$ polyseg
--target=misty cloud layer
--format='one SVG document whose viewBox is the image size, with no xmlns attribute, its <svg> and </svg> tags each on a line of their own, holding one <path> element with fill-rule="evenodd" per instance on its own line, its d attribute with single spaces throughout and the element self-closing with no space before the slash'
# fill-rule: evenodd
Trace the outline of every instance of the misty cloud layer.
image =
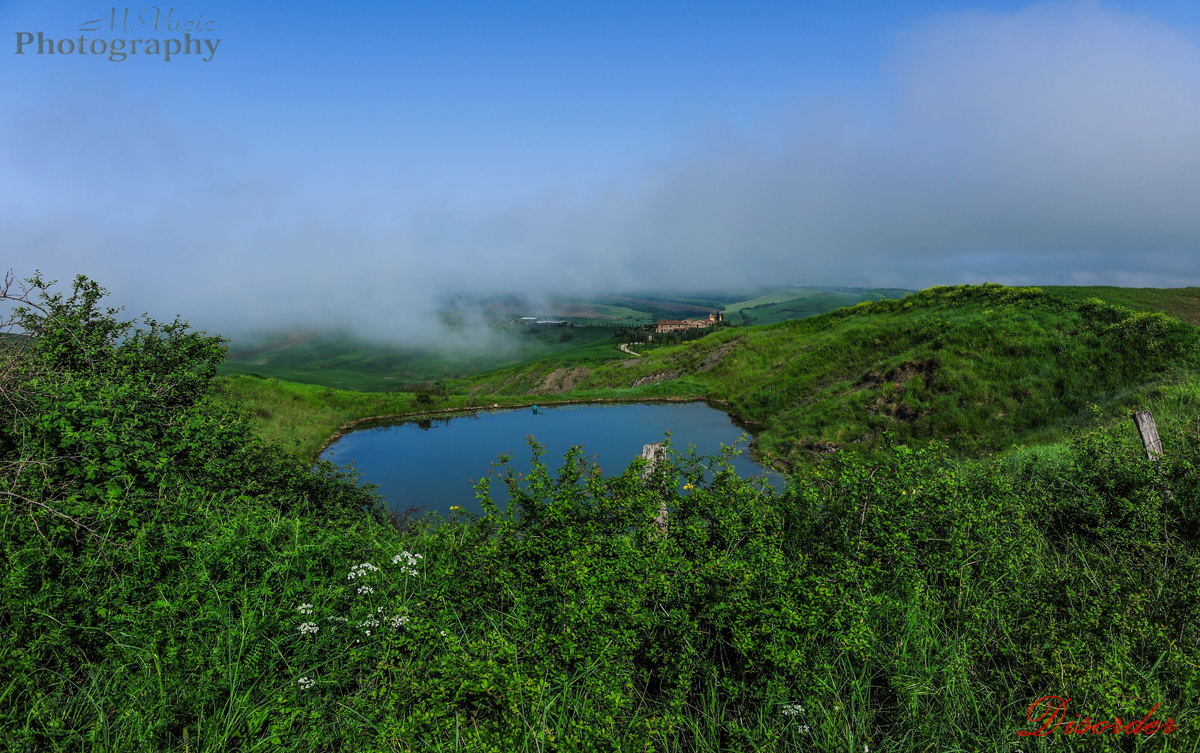
<svg viewBox="0 0 1200 753">
<path fill-rule="evenodd" d="M 200 154 L 149 106 L 125 102 L 110 115 L 101 115 L 118 94 L 98 94 L 94 103 L 45 102 L 4 121 L 0 137 L 0 257 L 20 275 L 38 267 L 63 280 L 80 271 L 102 281 L 132 310 L 183 316 L 211 328 L 348 325 L 380 337 L 410 337 L 447 295 L 502 293 L 548 294 L 773 283 L 916 287 L 988 280 L 1026 284 L 1197 285 L 1200 275 L 1200 45 L 1151 19 L 1080 6 L 1040 6 L 1012 14 L 971 13 L 936 17 L 897 38 L 884 68 L 891 88 L 886 101 L 797 102 L 787 121 L 764 122 L 759 130 L 701 134 L 652 165 L 618 171 L 601 185 L 548 186 L 543 200 L 506 206 L 400 200 L 367 175 L 358 194 L 351 175 L 334 184 L 306 175 L 299 163 L 272 171 L 245 169 L 244 145 Z"/>
</svg>

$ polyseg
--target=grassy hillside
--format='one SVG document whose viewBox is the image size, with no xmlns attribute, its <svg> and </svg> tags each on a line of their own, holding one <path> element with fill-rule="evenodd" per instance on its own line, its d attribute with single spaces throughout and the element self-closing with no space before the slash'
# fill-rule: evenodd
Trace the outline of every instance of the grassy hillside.
<svg viewBox="0 0 1200 753">
<path fill-rule="evenodd" d="M 1024 452 L 982 462 L 956 462 L 940 440 L 920 448 L 883 442 L 872 454 L 836 453 L 796 474 L 783 493 L 741 480 L 719 460 L 667 454 L 652 470 L 641 461 L 607 479 L 575 449 L 555 477 L 542 462 L 523 478 L 502 467 L 491 483 L 506 485 L 512 503 L 502 512 L 479 486 L 485 515 L 422 521 L 388 519 L 377 498 L 332 464 L 295 458 L 256 437 L 236 406 L 209 398 L 222 343 L 175 324 L 117 322 L 95 285 L 80 279 L 71 297 L 25 296 L 41 308 L 20 312 L 27 347 L 0 340 L 0 462 L 0 749 L 31 752 L 408 751 L 831 751 L 1194 750 L 1200 693 L 1199 581 L 1200 391 L 1194 381 L 1145 393 L 1158 418 L 1166 455 L 1148 462 L 1130 422 L 1081 431 L 1050 453 Z M 870 304 L 821 318 L 719 336 L 628 369 L 616 363 L 593 372 L 598 383 L 669 365 L 679 376 L 652 386 L 725 388 L 744 410 L 784 417 L 790 399 L 891 389 L 892 400 L 953 417 L 937 389 L 940 378 L 969 398 L 1000 388 L 997 375 L 1028 379 L 1010 395 L 1015 410 L 1067 415 L 1036 401 L 1086 401 L 1090 395 L 1153 383 L 1194 356 L 1196 330 L 1169 318 L 994 287 L 929 290 L 907 301 Z M 521 378 L 540 396 L 594 376 L 560 368 L 548 378 L 526 370 L 460 383 L 445 402 L 471 400 L 471 389 L 518 392 Z M 782 352 L 799 354 L 798 391 L 773 401 L 775 365 Z M 420 400 L 420 396 L 363 395 L 362 400 Z"/>
<path fill-rule="evenodd" d="M 1089 419 L 1093 410 L 1117 413 L 1175 369 L 1191 368 L 1196 358 L 1197 329 L 1159 313 L 1139 313 L 1095 301 L 1076 302 L 1036 290 L 988 285 L 930 289 L 902 300 L 867 303 L 818 317 L 758 328 L 727 330 L 690 344 L 658 351 L 640 360 L 573 372 L 571 396 L 700 395 L 725 403 L 741 418 L 764 426 L 756 446 L 762 456 L 786 463 L 838 446 L 876 447 L 882 432 L 892 432 L 904 441 L 946 439 L 967 455 L 1051 439 L 1066 426 Z M 549 373 L 567 367 L 544 363 L 472 378 L 455 388 L 468 394 L 514 396 L 544 387 Z"/>
<path fill-rule="evenodd" d="M 1077 301 L 1036 290 L 988 285 L 930 289 L 904 299 L 867 303 L 816 317 L 761 327 L 727 329 L 691 343 L 657 350 L 644 357 L 580 363 L 544 361 L 447 383 L 445 395 L 418 406 L 413 396 L 373 397 L 247 379 L 231 380 L 224 389 L 253 409 L 264 433 L 311 453 L 342 423 L 367 416 L 484 405 L 572 400 L 707 397 L 761 430 L 753 451 L 778 467 L 788 467 L 839 447 L 876 452 L 886 431 L 905 442 L 948 440 L 956 454 L 971 456 L 1058 439 L 1064 430 L 1103 417 L 1116 417 L 1166 384 L 1186 379 L 1196 365 L 1197 329 L 1159 313 L 1140 313 L 1093 300 Z"/>
<path fill-rule="evenodd" d="M 1200 288 L 1131 288 L 1104 286 L 1045 287 L 1044 290 L 1078 302 L 1093 297 L 1138 311 L 1161 311 L 1188 323 L 1200 326 Z"/>
</svg>

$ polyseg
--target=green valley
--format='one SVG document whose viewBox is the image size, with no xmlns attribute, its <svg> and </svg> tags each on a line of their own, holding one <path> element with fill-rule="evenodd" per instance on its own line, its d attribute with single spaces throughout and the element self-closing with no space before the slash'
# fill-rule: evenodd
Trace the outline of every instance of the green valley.
<svg viewBox="0 0 1200 753">
<path fill-rule="evenodd" d="M 641 296 L 555 297 L 537 301 L 514 296 L 476 299 L 459 298 L 450 302 L 454 307 L 441 315 L 444 342 L 405 346 L 400 336 L 391 344 L 384 338 L 369 339 L 338 331 L 263 333 L 236 337 L 219 372 L 224 375 L 254 375 L 351 391 L 386 392 L 408 385 L 470 376 L 548 359 L 565 362 L 597 360 L 622 356 L 613 335 L 622 329 L 652 327 L 655 320 L 685 317 L 704 317 L 727 306 L 733 324 L 763 324 L 811 316 L 863 301 L 901 297 L 910 291 L 887 289 L 787 288 L 758 294 L 753 300 L 737 304 L 730 294 L 707 293 L 707 299 L 647 292 Z M 534 319 L 571 321 L 570 327 L 529 325 L 520 318 L 534 314 Z M 476 313 L 474 328 L 463 325 L 463 311 Z"/>
<path fill-rule="evenodd" d="M 353 391 L 384 392 L 408 385 L 473 375 L 519 364 L 550 358 L 566 361 L 600 359 L 619 356 L 612 328 L 588 327 L 554 328 L 545 327 L 534 331 L 498 332 L 479 343 L 458 347 L 413 347 L 391 346 L 338 333 L 305 333 L 264 336 L 232 343 L 230 355 L 221 367 L 221 373 L 228 375 L 250 374 Z"/>
</svg>

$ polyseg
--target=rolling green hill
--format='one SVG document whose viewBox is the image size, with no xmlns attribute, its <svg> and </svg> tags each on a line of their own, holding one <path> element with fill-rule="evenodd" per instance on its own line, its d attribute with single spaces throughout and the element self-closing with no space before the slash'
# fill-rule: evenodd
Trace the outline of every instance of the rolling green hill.
<svg viewBox="0 0 1200 753">
<path fill-rule="evenodd" d="M 963 453 L 992 452 L 1017 444 L 1050 440 L 1065 427 L 1091 418 L 1093 410 L 1116 412 L 1175 369 L 1190 368 L 1197 356 L 1197 328 L 1160 313 L 1137 312 L 1093 299 L 1078 301 L 1034 289 L 986 285 L 933 288 L 903 299 L 866 303 L 812 318 L 747 329 L 724 330 L 691 344 L 656 351 L 642 359 L 590 369 L 586 375 L 575 366 L 571 396 L 702 396 L 727 404 L 730 411 L 763 429 L 756 448 L 765 457 L 787 464 L 807 455 L 842 446 L 877 447 L 885 431 L 905 440 L 949 439 Z M 571 369 L 555 363 L 541 363 L 468 379 L 455 389 L 471 394 L 511 396 L 539 389 L 552 373 Z"/>
<path fill-rule="evenodd" d="M 1094 297 L 1116 305 L 1124 306 L 1137 311 L 1161 311 L 1188 323 L 1200 326 L 1200 288 L 1193 287 L 1175 288 L 1129 288 L 1106 286 L 1044 287 L 1046 291 L 1072 300 L 1079 301 Z"/>
<path fill-rule="evenodd" d="M 985 285 L 933 288 L 903 299 L 864 303 L 818 316 L 761 327 L 726 329 L 690 343 L 659 349 L 644 357 L 601 362 L 546 360 L 446 383 L 447 395 L 420 407 L 410 395 L 382 399 L 258 380 L 230 380 L 225 389 L 254 409 L 263 431 L 310 453 L 341 424 L 367 416 L 496 404 L 601 399 L 708 398 L 760 430 L 753 449 L 781 468 L 840 447 L 875 452 L 888 434 L 908 443 L 947 440 L 964 457 L 1003 450 L 1017 445 L 1056 441 L 1065 430 L 1102 416 L 1116 416 L 1169 383 L 1187 379 L 1196 363 L 1197 328 L 1159 312 L 1136 312 L 1095 299 L 1076 300 L 1036 289 Z"/>
</svg>

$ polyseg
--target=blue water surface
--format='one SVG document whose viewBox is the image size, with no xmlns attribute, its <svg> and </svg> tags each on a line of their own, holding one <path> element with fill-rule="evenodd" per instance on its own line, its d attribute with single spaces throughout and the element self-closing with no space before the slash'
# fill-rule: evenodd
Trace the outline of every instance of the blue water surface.
<svg viewBox="0 0 1200 753">
<path fill-rule="evenodd" d="M 561 466 L 563 456 L 572 445 L 582 445 L 584 455 L 595 460 L 608 476 L 621 474 L 638 455 L 646 443 L 663 441 L 668 430 L 674 447 L 681 451 L 693 444 L 700 455 L 716 455 L 724 444 L 744 450 L 733 462 L 740 476 L 762 476 L 766 470 L 747 456 L 748 434 L 726 414 L 703 403 L 698 403 L 543 406 L 535 414 L 531 408 L 487 411 L 450 417 L 412 420 L 398 424 L 368 428 L 349 433 L 327 448 L 321 457 L 344 465 L 351 463 L 362 473 L 361 481 L 376 484 L 390 506 L 400 511 L 414 504 L 445 515 L 453 504 L 477 514 L 482 512 L 472 484 L 488 473 L 489 466 L 501 453 L 512 453 L 511 468 L 522 474 L 529 472 L 531 455 L 526 438 L 531 435 L 547 447 L 543 460 L 554 472 Z M 492 497 L 502 509 L 508 500 L 502 484 L 492 483 Z M 779 490 L 784 480 L 771 471 L 766 480 Z"/>
</svg>

